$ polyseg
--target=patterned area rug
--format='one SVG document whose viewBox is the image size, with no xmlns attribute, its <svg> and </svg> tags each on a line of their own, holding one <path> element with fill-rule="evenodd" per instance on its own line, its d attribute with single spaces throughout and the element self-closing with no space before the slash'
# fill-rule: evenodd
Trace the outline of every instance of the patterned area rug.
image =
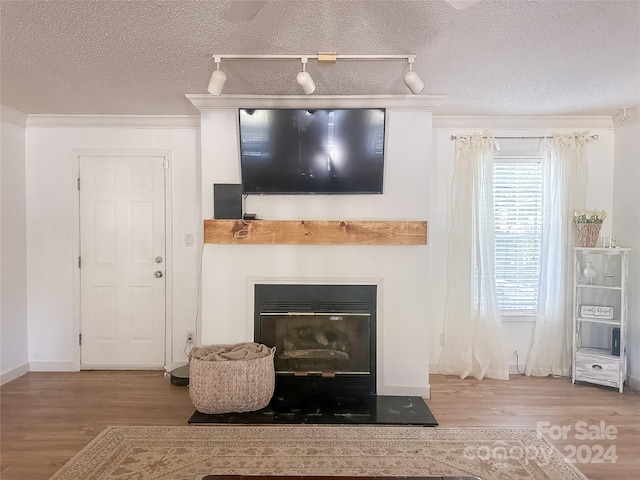
<svg viewBox="0 0 640 480">
<path fill-rule="evenodd" d="M 467 429 L 330 425 L 258 426 L 217 425 L 180 427 L 109 427 L 54 475 L 50 480 L 107 479 L 198 480 L 208 474 L 278 475 L 422 476 L 433 475 L 478 475 L 484 480 L 587 480 L 584 476 L 552 446 L 532 429 Z"/>
</svg>

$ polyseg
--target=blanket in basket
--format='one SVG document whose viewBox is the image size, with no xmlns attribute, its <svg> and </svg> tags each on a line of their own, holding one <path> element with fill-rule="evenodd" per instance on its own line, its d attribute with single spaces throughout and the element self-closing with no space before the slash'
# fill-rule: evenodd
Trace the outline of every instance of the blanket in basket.
<svg viewBox="0 0 640 480">
<path fill-rule="evenodd" d="M 191 400 L 199 412 L 210 414 L 256 411 L 267 406 L 273 395 L 275 384 L 274 355 L 275 350 L 261 344 L 253 343 L 242 343 L 234 345 L 216 345 L 194 348 L 190 355 L 190 371 L 189 392 Z"/>
<path fill-rule="evenodd" d="M 250 342 L 248 343 L 242 343 L 234 345 L 213 345 L 201 347 L 194 347 L 191 353 L 191 358 L 211 361 L 212 360 L 220 361 L 227 360 L 250 360 L 265 357 L 271 355 L 273 351 L 265 345 Z"/>
</svg>

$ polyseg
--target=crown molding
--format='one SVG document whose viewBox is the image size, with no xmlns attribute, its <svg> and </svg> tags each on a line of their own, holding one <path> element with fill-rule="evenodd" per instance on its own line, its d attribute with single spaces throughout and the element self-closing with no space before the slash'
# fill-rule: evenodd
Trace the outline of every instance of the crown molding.
<svg viewBox="0 0 640 480">
<path fill-rule="evenodd" d="M 432 112 L 441 104 L 445 97 L 444 95 L 366 95 L 356 96 L 352 95 L 342 96 L 301 95 L 297 96 L 279 95 L 266 96 L 262 95 L 223 95 L 217 96 L 206 94 L 187 94 L 186 98 L 197 108 L 202 111 L 225 109 L 252 108 L 383 108 Z"/>
<path fill-rule="evenodd" d="M 445 97 L 434 95 L 343 96 L 266 96 L 232 95 L 216 97 L 211 95 L 185 95 L 201 111 L 224 109 L 251 108 L 393 108 L 404 110 L 428 111 L 433 112 Z M 627 109 L 628 118 L 622 122 L 622 109 L 613 117 L 603 116 L 433 116 L 433 128 L 446 129 L 499 129 L 503 130 L 596 129 L 614 129 L 620 126 L 640 122 L 640 106 Z M 196 115 L 95 115 L 73 114 L 26 114 L 8 107 L 1 106 L 1 120 L 21 127 L 125 127 L 148 128 L 200 128 L 200 117 Z"/>
<path fill-rule="evenodd" d="M 613 117 L 614 125 L 616 129 L 621 127 L 635 124 L 640 123 L 640 105 L 637 105 L 633 107 L 623 108 L 619 109 Z"/>
<path fill-rule="evenodd" d="M 26 125 L 29 127 L 110 127 L 115 128 L 124 127 L 147 128 L 200 128 L 200 117 L 197 115 L 94 115 L 72 114 L 67 115 L 45 114 L 28 115 Z"/>
<path fill-rule="evenodd" d="M 547 131 L 551 129 L 592 129 L 605 130 L 614 128 L 612 117 L 608 116 L 437 116 L 433 115 L 432 120 L 433 128 L 448 129 L 459 129 L 463 128 L 481 130 L 487 129 L 494 130 L 543 130 Z"/>
<path fill-rule="evenodd" d="M 27 114 L 9 107 L 2 105 L 0 107 L 0 121 L 12 124 L 19 127 L 25 128 L 27 121 Z"/>
</svg>

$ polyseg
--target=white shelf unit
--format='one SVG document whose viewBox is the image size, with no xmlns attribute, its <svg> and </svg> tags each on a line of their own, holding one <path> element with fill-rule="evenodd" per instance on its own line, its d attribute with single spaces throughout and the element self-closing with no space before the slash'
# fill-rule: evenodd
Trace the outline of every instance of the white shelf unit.
<svg viewBox="0 0 640 480">
<path fill-rule="evenodd" d="M 589 248 L 575 247 L 574 252 L 573 330 L 572 382 L 583 381 L 616 388 L 622 393 L 627 374 L 627 353 L 626 349 L 627 315 L 628 256 L 631 248 Z M 613 318 L 594 318 L 586 315 L 581 317 L 581 308 L 585 305 L 599 307 L 613 307 Z M 596 270 L 594 279 L 587 279 L 583 272 L 589 261 Z M 618 341 L 617 349 L 614 353 L 614 338 Z M 620 334 L 614 336 L 614 330 Z"/>
</svg>

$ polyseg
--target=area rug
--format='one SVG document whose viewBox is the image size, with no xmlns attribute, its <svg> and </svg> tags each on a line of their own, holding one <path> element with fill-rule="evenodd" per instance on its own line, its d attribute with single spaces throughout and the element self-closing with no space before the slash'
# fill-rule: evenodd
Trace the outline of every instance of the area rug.
<svg viewBox="0 0 640 480">
<path fill-rule="evenodd" d="M 97 437 L 53 476 L 50 480 L 107 479 L 200 480 L 206 474 L 278 475 L 383 476 L 476 475 L 485 480 L 587 480 L 582 474 L 533 429 L 475 429 L 337 425 L 255 426 L 218 425 L 179 427 L 109 427 Z"/>
</svg>

